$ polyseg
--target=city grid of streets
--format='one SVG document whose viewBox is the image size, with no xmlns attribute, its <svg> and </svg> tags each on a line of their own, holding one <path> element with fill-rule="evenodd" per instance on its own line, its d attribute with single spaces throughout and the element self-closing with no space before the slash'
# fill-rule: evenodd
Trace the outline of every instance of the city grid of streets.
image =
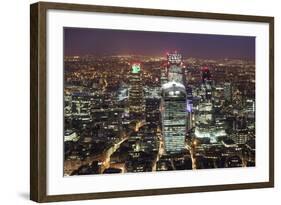
<svg viewBox="0 0 281 205">
<path fill-rule="evenodd" d="M 96 57 L 88 55 L 84 56 L 65 56 L 64 61 L 65 72 L 64 77 L 64 175 L 108 174 L 114 173 L 164 171 L 173 170 L 183 170 L 255 166 L 255 66 L 253 61 L 234 59 L 208 60 L 206 59 L 184 58 L 178 52 L 172 52 L 162 56 L 145 56 L 127 55 Z"/>
</svg>

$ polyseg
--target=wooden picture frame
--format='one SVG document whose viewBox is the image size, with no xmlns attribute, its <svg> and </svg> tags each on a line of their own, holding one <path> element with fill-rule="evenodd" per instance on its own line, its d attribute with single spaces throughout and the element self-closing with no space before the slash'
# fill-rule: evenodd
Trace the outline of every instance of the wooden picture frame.
<svg viewBox="0 0 281 205">
<path fill-rule="evenodd" d="M 246 189 L 274 187 L 274 17 L 255 16 L 226 14 L 195 12 L 133 8 L 115 7 L 90 5 L 57 3 L 40 2 L 30 5 L 30 199 L 37 202 L 49 202 L 58 201 L 79 200 L 124 197 L 185 193 Z M 168 188 L 137 190 L 91 193 L 80 193 L 61 195 L 48 195 L 47 192 L 47 135 L 47 122 L 46 118 L 47 114 L 47 82 L 46 78 L 47 74 L 46 58 L 47 34 L 47 10 L 81 11 L 79 12 L 98 12 L 120 14 L 128 14 L 167 17 L 192 18 L 197 19 L 227 20 L 232 21 L 265 23 L 269 25 L 269 113 L 269 131 L 268 135 L 269 139 L 269 180 L 265 182 L 243 183 L 235 184 L 213 185 L 186 187 Z"/>
</svg>

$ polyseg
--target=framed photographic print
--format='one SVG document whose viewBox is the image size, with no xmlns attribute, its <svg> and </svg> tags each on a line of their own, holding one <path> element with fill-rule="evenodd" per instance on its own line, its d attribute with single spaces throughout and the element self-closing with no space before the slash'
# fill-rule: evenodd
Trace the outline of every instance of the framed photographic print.
<svg viewBox="0 0 281 205">
<path fill-rule="evenodd" d="M 274 18 L 270 17 L 164 10 L 39 2 L 31 5 L 30 31 L 31 93 L 30 115 L 31 119 L 30 184 L 31 200 L 43 202 L 184 193 L 274 187 Z"/>
</svg>

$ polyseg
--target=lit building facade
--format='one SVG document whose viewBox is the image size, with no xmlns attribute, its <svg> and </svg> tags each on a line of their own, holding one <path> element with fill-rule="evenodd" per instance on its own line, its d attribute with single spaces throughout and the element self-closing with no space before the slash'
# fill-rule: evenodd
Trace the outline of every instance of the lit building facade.
<svg viewBox="0 0 281 205">
<path fill-rule="evenodd" d="M 168 78 L 168 82 L 172 82 L 173 81 L 179 83 L 184 84 L 184 75 L 183 70 L 182 55 L 176 52 L 174 53 L 168 53 L 167 56 L 167 62 Z"/>
<path fill-rule="evenodd" d="M 208 67 L 203 67 L 201 70 L 201 81 L 202 79 L 201 90 L 203 95 L 202 96 L 203 100 L 206 100 L 210 101 L 212 97 L 212 82 L 211 75 L 210 71 Z"/>
<path fill-rule="evenodd" d="M 166 153 L 179 153 L 185 149 L 185 140 L 187 125 L 187 109 L 186 111 L 187 98 L 186 89 L 184 85 L 184 79 L 182 62 L 182 58 L 181 54 L 176 52 L 172 53 L 167 53 L 167 60 L 168 82 L 162 85 L 162 129 L 165 149 Z"/>
<path fill-rule="evenodd" d="M 143 115 L 144 109 L 144 95 L 142 83 L 141 78 L 141 69 L 140 64 L 136 63 L 132 64 L 132 69 L 130 75 L 130 81 L 129 100 L 129 108 L 130 116 L 135 119 L 141 119 Z"/>
<path fill-rule="evenodd" d="M 160 111 L 160 107 L 161 99 L 159 98 L 146 98 L 145 103 L 145 113 L 146 125 L 151 129 L 157 129 L 158 125 L 161 125 L 160 118 L 161 120 Z"/>
<path fill-rule="evenodd" d="M 232 102 L 232 84 L 227 82 L 225 83 L 224 84 L 224 96 L 226 101 L 231 102 Z"/>
<path fill-rule="evenodd" d="M 221 101 L 223 98 L 223 88 L 214 86 L 212 82 L 211 75 L 210 71 L 208 67 L 203 67 L 201 70 L 201 85 L 199 95 L 201 99 L 199 104 L 196 110 L 196 119 L 195 134 L 196 138 L 201 140 L 203 142 L 212 143 L 216 143 L 218 139 L 226 136 L 225 127 L 223 120 L 217 120 L 214 114 L 218 109 L 222 106 Z"/>
<path fill-rule="evenodd" d="M 185 140 L 187 123 L 186 100 L 186 93 L 185 88 L 182 84 L 174 82 L 170 82 L 163 85 L 163 91 L 162 95 L 163 95 L 162 103 L 163 107 L 162 112 L 162 127 L 164 139 L 164 144 L 166 153 L 177 153 L 182 151 L 185 147 Z"/>
<path fill-rule="evenodd" d="M 162 69 L 161 70 L 161 75 L 160 80 L 161 86 L 166 83 L 168 82 L 168 76 L 166 75 L 168 75 L 167 71 L 167 67 L 166 67 Z"/>
</svg>

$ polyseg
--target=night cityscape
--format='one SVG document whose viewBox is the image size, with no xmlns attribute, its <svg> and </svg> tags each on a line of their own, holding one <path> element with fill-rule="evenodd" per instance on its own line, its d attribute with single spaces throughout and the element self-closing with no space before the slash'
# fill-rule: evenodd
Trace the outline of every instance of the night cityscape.
<svg viewBox="0 0 281 205">
<path fill-rule="evenodd" d="M 255 38 L 246 36 L 232 36 L 197 34 L 96 29 L 64 28 L 64 176 L 102 174 L 146 172 L 188 170 L 220 168 L 255 167 Z"/>
</svg>

